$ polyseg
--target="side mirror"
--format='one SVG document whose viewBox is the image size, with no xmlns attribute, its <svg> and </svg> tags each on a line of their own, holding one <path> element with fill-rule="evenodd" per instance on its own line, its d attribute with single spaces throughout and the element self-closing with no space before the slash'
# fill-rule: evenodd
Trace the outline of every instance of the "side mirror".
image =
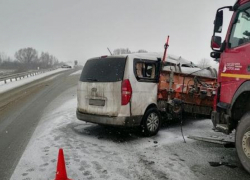
<svg viewBox="0 0 250 180">
<path fill-rule="evenodd" d="M 223 10 L 218 10 L 216 14 L 216 17 L 214 23 L 214 33 L 221 33 L 222 32 L 223 20 Z"/>
<path fill-rule="evenodd" d="M 220 49 L 221 47 L 221 41 L 222 41 L 221 37 L 217 36 L 212 36 L 211 44 L 211 48 L 214 50 L 215 49 Z"/>
</svg>

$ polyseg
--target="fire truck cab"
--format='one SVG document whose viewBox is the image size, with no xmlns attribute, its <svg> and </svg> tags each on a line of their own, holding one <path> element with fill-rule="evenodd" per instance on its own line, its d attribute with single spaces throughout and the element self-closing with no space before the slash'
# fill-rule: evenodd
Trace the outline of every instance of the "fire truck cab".
<svg viewBox="0 0 250 180">
<path fill-rule="evenodd" d="M 215 128 L 220 131 L 229 134 L 236 128 L 236 147 L 239 158 L 244 168 L 250 173 L 250 0 L 238 0 L 234 6 L 229 6 L 223 7 L 217 10 L 216 17 L 214 23 L 214 30 L 211 42 L 211 47 L 213 51 L 210 56 L 219 60 L 218 82 L 219 86 L 214 101 L 214 105 L 212 115 L 212 120 Z M 233 12 L 229 27 L 227 29 L 226 39 L 222 41 L 221 34 L 223 30 L 223 17 L 224 11 L 228 11 L 228 10 Z"/>
</svg>

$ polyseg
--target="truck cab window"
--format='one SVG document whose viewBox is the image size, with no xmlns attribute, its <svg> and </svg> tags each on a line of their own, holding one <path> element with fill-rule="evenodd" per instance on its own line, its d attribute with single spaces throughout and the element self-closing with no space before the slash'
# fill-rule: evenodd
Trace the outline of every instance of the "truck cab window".
<svg viewBox="0 0 250 180">
<path fill-rule="evenodd" d="M 250 42 L 250 8 L 240 11 L 235 22 L 232 28 L 232 29 L 229 41 L 229 47 L 232 48 L 237 47 L 239 46 Z"/>
</svg>

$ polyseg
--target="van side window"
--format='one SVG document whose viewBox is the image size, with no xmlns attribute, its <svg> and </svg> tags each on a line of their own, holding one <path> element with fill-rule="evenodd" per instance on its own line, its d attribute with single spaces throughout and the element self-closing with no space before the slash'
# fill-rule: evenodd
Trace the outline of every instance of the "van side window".
<svg viewBox="0 0 250 180">
<path fill-rule="evenodd" d="M 232 28 L 232 29 L 229 41 L 229 47 L 232 48 L 245 44 L 250 42 L 250 8 L 246 9 L 245 9 L 239 12 L 235 20 L 235 22 Z"/>
<path fill-rule="evenodd" d="M 157 62 L 152 61 L 148 60 L 143 60 L 135 59 L 134 62 L 134 69 L 135 75 L 137 79 L 137 80 L 142 81 L 155 82 L 157 79 Z"/>
</svg>

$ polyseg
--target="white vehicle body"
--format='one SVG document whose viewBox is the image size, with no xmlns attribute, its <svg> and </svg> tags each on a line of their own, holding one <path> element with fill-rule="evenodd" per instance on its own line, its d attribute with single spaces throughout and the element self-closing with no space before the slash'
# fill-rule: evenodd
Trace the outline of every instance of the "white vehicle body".
<svg viewBox="0 0 250 180">
<path fill-rule="evenodd" d="M 159 84 L 173 83 L 173 77 L 171 77 L 171 73 L 176 73 L 182 75 L 175 75 L 178 79 L 187 74 L 192 74 L 201 77 L 207 77 L 212 79 L 216 78 L 217 72 L 211 68 L 201 69 L 194 65 L 193 63 L 182 58 L 171 55 L 167 57 L 166 63 L 163 65 L 161 60 L 162 54 L 160 53 L 136 53 L 138 54 L 133 54 L 114 56 L 108 56 L 96 58 L 93 58 L 87 61 L 82 71 L 77 90 L 77 98 L 78 102 L 77 109 L 77 115 L 78 119 L 88 122 L 107 125 L 126 126 L 130 127 L 137 126 L 141 126 L 146 135 L 155 135 L 158 131 L 160 127 L 162 117 L 172 119 L 179 115 L 179 114 L 171 110 L 171 108 L 176 107 L 172 104 L 178 101 L 169 100 L 169 101 L 160 99 L 158 103 L 159 94 L 158 89 Z M 163 71 L 168 73 L 169 79 L 159 82 L 160 76 L 164 77 Z M 188 113 L 191 107 L 187 105 L 187 109 L 184 108 Z M 189 84 L 192 89 L 194 85 Z M 167 85 L 164 90 L 168 90 Z M 209 112 L 210 107 L 207 107 Z M 193 112 L 193 105 L 191 109 Z M 200 111 L 201 114 L 205 112 Z"/>
<path fill-rule="evenodd" d="M 87 64 L 93 61 L 93 63 L 97 63 L 95 68 L 91 69 L 85 69 L 89 66 L 85 64 L 77 89 L 77 98 L 78 102 L 77 109 L 77 115 L 78 119 L 88 122 L 110 125 L 129 126 L 141 126 L 142 118 L 148 108 L 157 107 L 157 97 L 158 77 L 156 77 L 157 63 L 163 55 L 158 53 L 139 53 L 137 54 L 133 54 L 114 56 L 110 56 L 102 58 L 95 58 L 88 60 Z M 110 71 L 115 71 L 119 63 L 119 58 L 125 58 L 125 63 L 122 70 L 123 70 L 122 74 L 118 73 L 120 77 L 108 83 L 109 79 L 104 80 L 100 77 L 101 82 L 97 79 L 92 79 L 91 75 L 96 77 L 95 73 L 102 75 L 101 71 L 106 71 L 102 76 L 110 76 Z M 132 96 L 131 97 L 126 105 L 122 105 L 122 96 L 127 94 Z M 130 83 L 132 90 L 131 92 L 127 92 L 123 86 L 124 80 Z M 144 62 L 146 62 L 148 70 L 151 72 L 143 77 L 141 70 L 145 66 Z M 88 81 L 87 79 L 89 74 L 84 72 L 89 71 L 90 76 Z M 107 70 L 109 63 L 112 67 Z M 109 62 L 116 61 L 116 64 Z M 118 75 L 113 72 L 112 75 Z M 84 80 L 83 76 L 86 76 Z"/>
</svg>

